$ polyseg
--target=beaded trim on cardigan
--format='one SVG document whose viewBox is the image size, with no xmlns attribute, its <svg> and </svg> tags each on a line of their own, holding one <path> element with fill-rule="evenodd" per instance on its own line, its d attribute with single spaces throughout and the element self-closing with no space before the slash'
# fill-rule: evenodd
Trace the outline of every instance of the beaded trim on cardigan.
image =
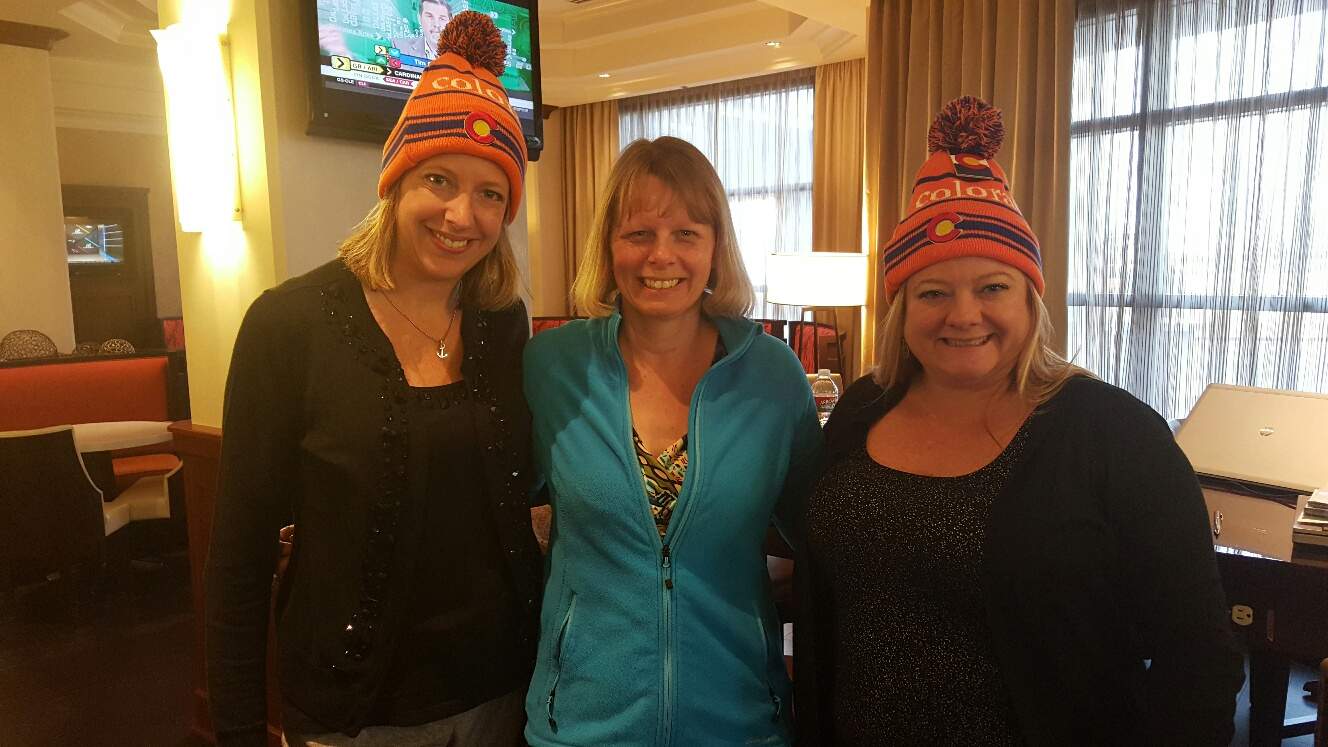
<svg viewBox="0 0 1328 747">
<path fill-rule="evenodd" d="M 329 324 L 339 328 L 344 342 L 354 350 L 358 359 L 382 379 L 378 397 L 383 407 L 383 425 L 381 429 L 381 492 L 372 503 L 370 524 L 363 558 L 359 602 L 343 630 L 344 659 L 357 663 L 363 661 L 373 649 L 378 625 L 383 614 L 396 547 L 396 533 L 408 481 L 409 421 L 405 405 L 410 397 L 418 397 L 445 409 L 455 402 L 458 395 L 449 393 L 438 395 L 412 390 L 394 353 L 382 349 L 371 340 L 364 327 L 368 322 L 360 319 L 350 310 L 345 290 L 337 285 L 321 290 L 323 311 Z M 495 427 L 495 437 L 484 448 L 490 464 L 497 464 L 499 455 L 507 456 L 509 465 L 516 459 L 509 451 L 510 429 L 490 386 L 484 361 L 489 331 L 488 312 L 467 311 L 475 315 L 476 339 L 467 342 L 465 359 L 473 364 L 475 373 L 467 392 L 457 393 L 487 406 Z M 505 496 L 497 502 L 500 510 L 516 505 L 515 484 L 520 472 L 514 469 L 505 480 Z M 336 663 L 332 663 L 332 670 L 343 669 Z M 509 547 L 506 552 L 511 556 L 515 551 Z"/>
</svg>

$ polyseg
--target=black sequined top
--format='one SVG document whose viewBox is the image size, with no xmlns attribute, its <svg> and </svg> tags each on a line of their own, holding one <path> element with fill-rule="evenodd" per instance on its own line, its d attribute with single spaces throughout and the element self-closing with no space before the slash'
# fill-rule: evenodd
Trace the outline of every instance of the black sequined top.
<svg viewBox="0 0 1328 747">
<path fill-rule="evenodd" d="M 1235 698 L 1243 679 L 1241 654 L 1232 636 L 1200 487 L 1164 420 L 1142 403 L 1117 387 L 1086 377 L 1073 377 L 1030 415 L 1012 449 L 976 484 L 961 478 L 946 484 L 888 474 L 861 459 L 868 431 L 900 401 L 903 390 L 885 392 L 868 375 L 847 388 L 825 428 L 824 474 L 809 502 L 814 534 L 796 543 L 794 662 L 798 745 L 965 743 L 1004 739 L 1007 728 L 1028 745 L 1151 744 L 1226 745 L 1232 739 Z M 899 508 L 904 490 L 927 502 L 926 512 Z M 856 658 L 896 677 L 874 679 Z M 900 696 L 926 714 L 901 713 Z M 862 504 L 847 508 L 850 489 Z M 819 505 L 822 501 L 839 504 L 837 513 Z M 967 647 L 955 644 L 960 633 L 969 636 Z M 887 580 L 873 562 L 892 570 Z M 997 681 L 984 659 L 996 662 Z M 975 713 L 960 713 L 964 699 Z M 840 704 L 844 685 L 850 705 Z M 981 543 L 971 534 L 982 525 Z"/>
<path fill-rule="evenodd" d="M 251 307 L 238 335 L 227 386 L 218 496 L 207 577 L 207 668 L 212 718 L 221 744 L 265 744 L 264 650 L 278 529 L 296 523 L 294 551 L 277 596 L 278 660 L 283 701 L 328 730 L 353 734 L 370 722 L 386 684 L 394 648 L 417 613 L 420 596 L 436 596 L 439 590 L 421 587 L 418 580 L 439 551 L 430 536 L 429 510 L 437 498 L 430 472 L 441 436 L 419 405 L 426 400 L 410 387 L 386 337 L 374 322 L 357 279 L 337 260 L 264 293 Z M 542 560 L 531 529 L 528 500 L 529 416 L 521 389 L 521 354 L 529 326 L 521 305 L 499 312 L 466 309 L 462 321 L 464 389 L 472 411 L 467 474 L 478 484 L 486 518 L 504 564 L 501 576 L 516 616 L 508 645 L 527 676 L 533 666 Z"/>
<path fill-rule="evenodd" d="M 869 456 L 864 444 L 832 467 L 820 481 L 808 515 L 808 543 L 821 560 L 835 611 L 832 636 L 835 661 L 833 719 L 839 745 L 920 744 L 1006 745 L 1020 743 L 987 629 L 981 586 L 984 535 L 993 499 L 1002 489 L 1023 447 L 1027 429 L 1021 429 L 1005 450 L 986 467 L 959 477 L 921 477 L 880 465 Z"/>
<path fill-rule="evenodd" d="M 442 386 L 414 389 L 406 411 L 434 436 L 429 469 L 429 499 L 423 517 L 423 545 L 432 551 L 420 554 L 414 573 L 417 591 L 396 644 L 392 660 L 369 722 L 412 727 L 454 715 L 528 684 L 529 668 L 520 648 L 510 645 L 520 637 L 520 613 L 508 580 L 485 484 L 472 467 L 482 460 L 473 422 L 479 415 L 464 381 Z"/>
</svg>

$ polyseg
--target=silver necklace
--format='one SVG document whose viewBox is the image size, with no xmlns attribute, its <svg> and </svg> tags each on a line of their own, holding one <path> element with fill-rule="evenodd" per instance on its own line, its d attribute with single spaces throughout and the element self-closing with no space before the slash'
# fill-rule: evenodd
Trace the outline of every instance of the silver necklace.
<svg viewBox="0 0 1328 747">
<path fill-rule="evenodd" d="M 439 338 L 435 338 L 428 334 L 396 305 L 385 291 L 379 290 L 380 293 L 392 308 L 418 332 L 437 345 L 436 356 L 440 359 L 446 360 L 450 354 L 447 350 L 447 339 L 453 326 L 459 307 L 454 307 L 451 312 L 448 325 L 443 336 Z"/>
</svg>

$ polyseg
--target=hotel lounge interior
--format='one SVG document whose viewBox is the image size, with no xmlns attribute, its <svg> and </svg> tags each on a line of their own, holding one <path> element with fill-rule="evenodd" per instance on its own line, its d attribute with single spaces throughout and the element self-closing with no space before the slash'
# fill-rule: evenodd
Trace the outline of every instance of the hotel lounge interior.
<svg viewBox="0 0 1328 747">
<path fill-rule="evenodd" d="M 995 158 L 1040 247 L 1053 350 L 1157 410 L 1200 476 L 1233 634 L 1247 660 L 1232 745 L 1328 745 L 1328 602 L 1328 522 L 1303 513 L 1328 494 L 1328 0 L 504 0 L 532 37 L 513 51 L 534 79 L 520 102 L 530 108 L 524 199 L 508 230 L 535 336 L 583 315 L 569 296 L 614 159 L 635 139 L 675 135 L 699 147 L 723 180 L 742 260 L 757 297 L 751 316 L 789 346 L 810 380 L 828 369 L 838 391 L 873 371 L 887 308 L 883 249 L 912 200 L 933 117 L 952 98 L 977 95 L 1001 110 L 1005 138 Z M 244 312 L 263 291 L 324 264 L 376 201 L 384 138 L 405 98 L 356 92 L 388 65 L 327 51 L 329 26 L 390 40 L 389 20 L 419 36 L 421 0 L 0 0 L 0 533 L 0 745 L 201 745 L 213 742 L 204 667 L 203 576 L 217 490 L 227 372 Z M 791 563 L 772 544 L 768 564 L 781 611 L 791 613 Z M 279 696 L 269 691 L 269 744 L 281 745 Z M 452 12 L 503 6 L 498 0 L 447 0 Z M 791 669 L 797 624 L 784 626 Z"/>
</svg>

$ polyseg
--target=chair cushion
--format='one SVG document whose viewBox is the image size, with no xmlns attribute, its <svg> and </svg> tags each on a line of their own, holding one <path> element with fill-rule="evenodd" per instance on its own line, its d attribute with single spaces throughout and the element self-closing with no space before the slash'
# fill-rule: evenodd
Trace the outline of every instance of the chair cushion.
<svg viewBox="0 0 1328 747">
<path fill-rule="evenodd" d="M 112 458 L 112 464 L 113 472 L 117 479 L 124 477 L 141 477 L 159 474 L 171 474 L 181 466 L 181 461 L 176 455 L 169 453 L 153 453 Z"/>
</svg>

